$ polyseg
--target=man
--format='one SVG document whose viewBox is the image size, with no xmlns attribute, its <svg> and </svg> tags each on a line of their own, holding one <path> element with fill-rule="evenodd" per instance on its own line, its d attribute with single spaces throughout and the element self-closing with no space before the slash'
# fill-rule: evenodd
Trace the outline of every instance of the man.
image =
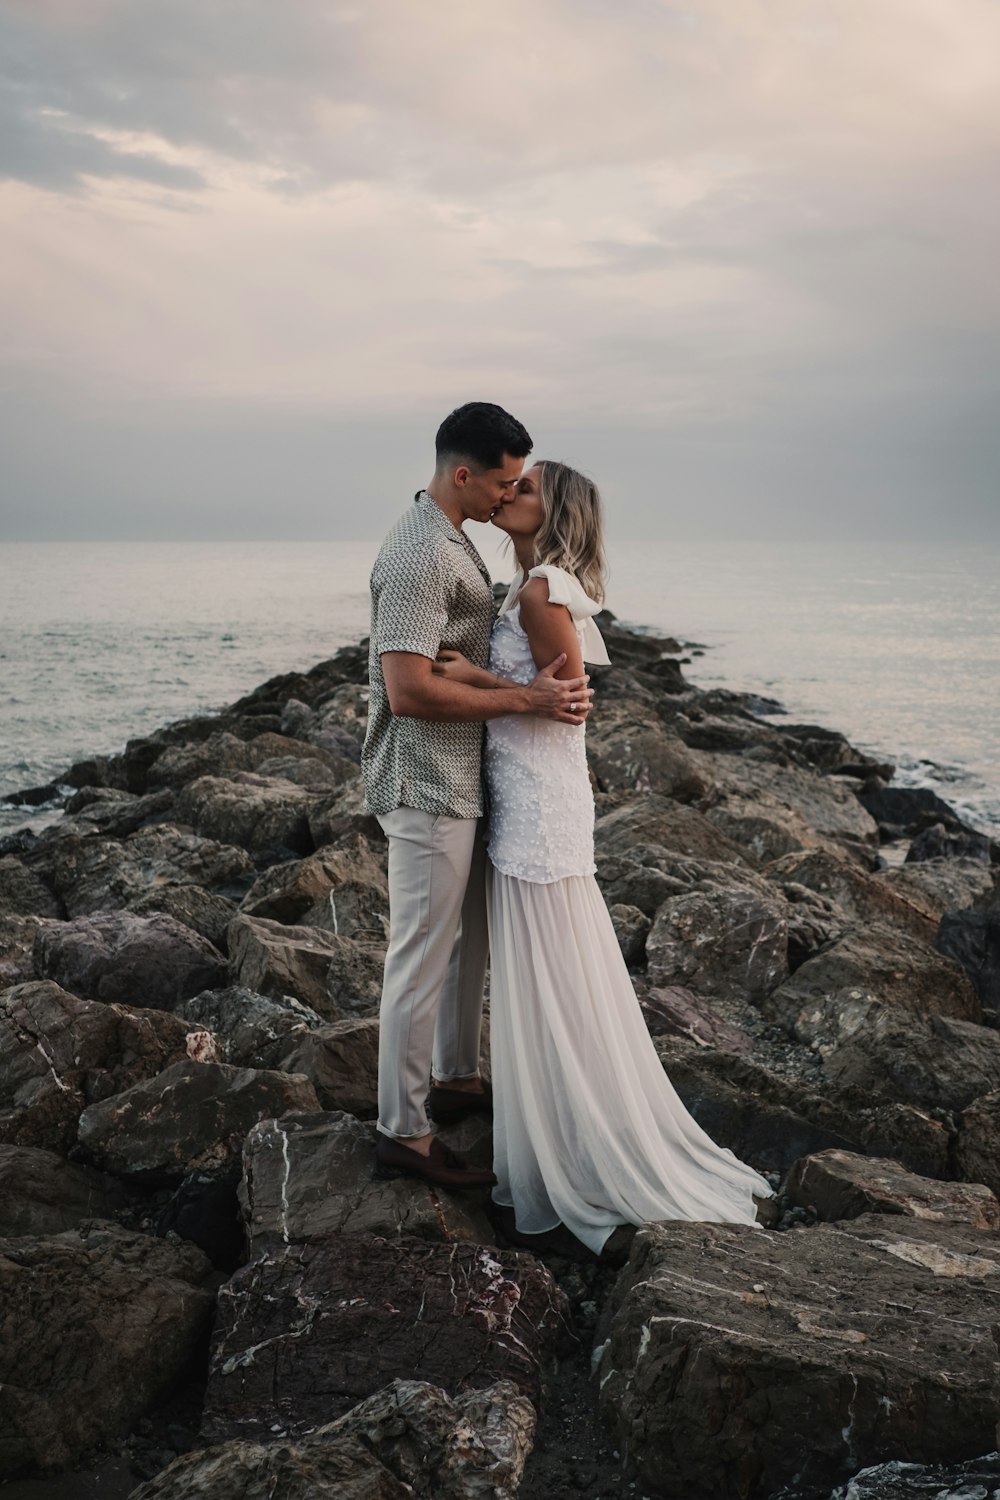
<svg viewBox="0 0 1000 1500">
<path fill-rule="evenodd" d="M 370 700 L 368 729 L 362 759 L 367 802 L 389 839 L 390 936 L 380 1013 L 378 1160 L 382 1173 L 406 1172 L 450 1188 L 493 1183 L 493 1173 L 468 1166 L 431 1134 L 427 1113 L 440 1124 L 491 1108 L 490 1095 L 479 1076 L 481 1010 L 488 948 L 484 892 L 485 852 L 479 823 L 483 813 L 481 761 L 484 720 L 516 712 L 582 724 L 593 696 L 585 677 L 561 683 L 554 676 L 565 660 L 561 655 L 528 686 L 471 687 L 436 674 L 432 668 L 441 648 L 455 649 L 485 669 L 494 611 L 490 575 L 462 527 L 466 520 L 485 522 L 514 495 L 532 440 L 523 426 L 499 406 L 474 401 L 449 414 L 437 432 L 435 476 L 385 539 L 371 574 Z"/>
</svg>

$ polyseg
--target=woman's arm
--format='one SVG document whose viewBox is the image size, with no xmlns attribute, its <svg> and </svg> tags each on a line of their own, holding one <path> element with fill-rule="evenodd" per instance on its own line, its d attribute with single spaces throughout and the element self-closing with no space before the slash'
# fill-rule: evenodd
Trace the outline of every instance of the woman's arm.
<svg viewBox="0 0 1000 1500">
<path fill-rule="evenodd" d="M 535 663 L 550 662 L 558 655 L 565 654 L 565 662 L 555 675 L 560 680 L 580 678 L 585 672 L 580 643 L 573 620 L 567 606 L 550 603 L 548 580 L 543 576 L 528 579 L 518 597 L 521 624 L 527 636 Z"/>
</svg>

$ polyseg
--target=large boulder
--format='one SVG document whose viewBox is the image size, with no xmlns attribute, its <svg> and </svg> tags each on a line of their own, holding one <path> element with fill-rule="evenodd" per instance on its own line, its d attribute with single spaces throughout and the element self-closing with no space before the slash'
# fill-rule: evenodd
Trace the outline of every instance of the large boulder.
<svg viewBox="0 0 1000 1500">
<path fill-rule="evenodd" d="M 334 935 L 324 929 L 300 924 L 292 927 L 271 920 L 240 916 L 233 921 L 228 936 L 232 972 L 236 984 L 275 998 L 293 996 L 329 1020 L 376 1009 L 381 992 L 384 947 Z"/>
<path fill-rule="evenodd" d="M 939 823 L 956 832 L 967 831 L 953 808 L 929 788 L 870 785 L 858 789 L 857 796 L 862 805 L 877 822 L 883 837 L 890 840 L 908 836 L 914 836 Z"/>
<path fill-rule="evenodd" d="M 983 1008 L 995 1021 L 1000 1021 L 1000 909 L 996 908 L 988 912 L 960 911 L 946 914 L 941 922 L 936 945 L 939 950 L 960 964 L 968 976 Z"/>
<path fill-rule="evenodd" d="M 5 915 L 0 912 L 0 989 L 32 981 L 35 977 L 34 950 L 37 936 L 41 929 L 58 925 L 55 920 L 31 915 Z"/>
<path fill-rule="evenodd" d="M 1000 1197 L 1000 1089 L 979 1096 L 961 1113 L 955 1158 L 956 1169 L 966 1181 L 985 1183 Z"/>
<path fill-rule="evenodd" d="M 66 915 L 60 902 L 52 890 L 39 877 L 35 872 L 14 855 L 8 855 L 0 858 L 0 912 L 7 916 L 37 916 L 53 918 L 61 918 Z"/>
<path fill-rule="evenodd" d="M 912 1173 L 895 1161 L 836 1150 L 829 1150 L 803 1158 L 793 1164 L 782 1191 L 792 1204 L 810 1208 L 823 1221 L 855 1218 L 867 1213 L 884 1213 L 953 1224 L 966 1224 L 980 1230 L 1000 1230 L 1000 1203 L 989 1188 L 981 1184 L 946 1182 Z"/>
<path fill-rule="evenodd" d="M 125 1202 L 120 1184 L 88 1167 L 68 1162 L 54 1152 L 26 1146 L 0 1145 L 0 1237 L 54 1235 L 77 1227 L 85 1220 L 111 1217 Z"/>
<path fill-rule="evenodd" d="M 971 983 L 958 965 L 913 938 L 877 922 L 863 928 L 851 930 L 832 946 L 805 962 L 763 1002 L 764 1013 L 801 1041 L 814 1046 L 821 1053 L 835 1049 L 867 1020 L 872 1007 L 924 1017 L 936 1014 L 979 1022 L 982 1013 Z"/>
<path fill-rule="evenodd" d="M 19 985 L 0 993 L 0 1140 L 13 1144 L 68 1150 L 76 1143 L 78 1117 L 88 1105 L 123 1092 L 140 1080 L 148 1079 L 174 1063 L 190 1057 L 212 1059 L 219 1055 L 215 1038 L 200 1026 L 163 1012 L 88 1001 L 68 993 L 49 980 Z"/>
<path fill-rule="evenodd" d="M 385 872 L 364 838 L 357 835 L 348 847 L 322 849 L 303 860 L 275 866 L 262 873 L 243 899 L 241 907 L 243 914 L 287 924 L 298 923 L 320 927 L 341 936 L 385 943 L 388 929 L 388 887 Z"/>
<path fill-rule="evenodd" d="M 54 981 L 73 993 L 96 1000 L 168 1010 L 199 991 L 225 981 L 225 959 L 211 943 L 170 916 L 160 913 L 142 916 L 120 911 L 81 918 L 38 929 L 34 951 L 36 977 Z"/>
<path fill-rule="evenodd" d="M 129 901 L 126 909 L 141 916 L 157 913 L 164 913 L 204 938 L 223 954 L 228 952 L 228 926 L 237 915 L 239 908 L 235 902 L 220 893 L 206 890 L 196 885 L 160 885 Z"/>
<path fill-rule="evenodd" d="M 758 1000 L 768 994 L 788 976 L 788 931 L 786 903 L 776 892 L 749 889 L 741 885 L 704 882 L 696 890 L 668 898 L 661 906 L 645 942 L 650 982 L 658 986 L 683 986 L 702 994 Z"/>
<path fill-rule="evenodd" d="M 70 918 L 118 909 L 164 886 L 189 885 L 204 887 L 224 886 L 253 874 L 253 864 L 245 850 L 200 837 L 167 824 L 144 828 L 125 840 L 92 836 L 62 839 L 53 858 L 52 880 Z"/>
<path fill-rule="evenodd" d="M 777 1235 L 740 1226 L 677 1223 L 648 1227 L 635 1237 L 628 1265 L 616 1285 L 596 1355 L 602 1406 L 643 1486 L 655 1492 L 701 1497 L 764 1497 L 786 1483 L 816 1491 L 844 1479 L 861 1466 L 891 1457 L 918 1461 L 967 1459 L 994 1446 L 1000 1377 L 991 1330 L 1000 1283 L 1000 1237 L 970 1228 L 876 1214 Z"/>
<path fill-rule="evenodd" d="M 255 1258 L 221 1289 L 212 1349 L 202 1433 L 211 1441 L 265 1436 L 278 1427 L 293 1436 L 308 1432 L 396 1379 L 428 1380 L 451 1394 L 509 1379 L 535 1403 L 564 1335 L 567 1304 L 549 1272 L 530 1255 L 464 1243 L 430 1244 L 415 1239 L 339 1233 L 303 1244 L 284 1245 Z"/>
<path fill-rule="evenodd" d="M 63 1469 L 95 1448 L 126 1435 L 138 1418 L 170 1392 L 190 1365 L 210 1325 L 214 1299 L 209 1261 L 193 1246 L 154 1239 L 93 1220 L 72 1231 L 42 1238 L 24 1237 L 0 1241 L 0 1478 L 28 1471 Z"/>
<path fill-rule="evenodd" d="M 319 794 L 288 781 L 271 779 L 250 771 L 233 773 L 232 777 L 203 776 L 185 786 L 177 797 L 177 814 L 202 836 L 237 845 L 255 855 L 280 847 L 301 855 L 311 853 L 314 847 L 308 819 Z"/>
<path fill-rule="evenodd" d="M 387 1180 L 374 1175 L 376 1128 L 341 1111 L 262 1119 L 248 1134 L 243 1150 L 244 1176 L 241 1192 L 252 1254 L 262 1249 L 340 1231 L 363 1232 L 395 1238 L 403 1234 L 426 1240 L 491 1244 L 495 1237 L 481 1202 L 467 1193 L 459 1197 L 406 1176 Z"/>
<path fill-rule="evenodd" d="M 359 1117 L 373 1117 L 377 1114 L 379 1021 L 374 1018 L 356 1018 L 320 1025 L 309 1031 L 299 1030 L 267 1051 L 267 1064 L 285 1071 L 305 1074 L 312 1082 L 324 1110 L 340 1110 Z"/>
<path fill-rule="evenodd" d="M 628 856 L 637 845 L 658 845 L 674 854 L 705 861 L 745 863 L 740 848 L 695 808 L 681 805 L 661 795 L 653 793 L 645 796 L 632 797 L 620 806 L 597 817 L 595 824 L 595 849 L 598 863 L 612 856 Z"/>
<path fill-rule="evenodd" d="M 601 790 L 606 792 L 657 793 L 685 802 L 701 800 L 711 789 L 711 780 L 680 738 L 669 733 L 662 724 L 643 713 L 642 706 L 627 699 L 602 704 L 587 733 L 587 758 Z"/>
<path fill-rule="evenodd" d="M 88 1107 L 79 1119 L 78 1138 L 88 1157 L 100 1167 L 115 1174 L 151 1182 L 175 1181 L 191 1172 L 221 1173 L 239 1158 L 246 1135 L 260 1119 L 320 1107 L 312 1086 L 303 1076 L 234 1067 L 226 1064 L 183 1061 L 111 1098 Z"/>
<path fill-rule="evenodd" d="M 427 1382 L 395 1380 L 338 1419 L 292 1441 L 262 1443 L 237 1440 L 183 1455 L 132 1494 L 129 1500 L 276 1500 L 413 1500 L 413 1496 L 433 1496 L 435 1500 L 514 1500 L 535 1429 L 535 1411 L 529 1400 L 508 1381 L 459 1393 L 453 1398 Z"/>
<path fill-rule="evenodd" d="M 910 933 L 924 943 L 933 944 L 937 929 L 937 918 L 925 901 L 916 901 L 877 876 L 866 871 L 846 855 L 831 849 L 798 852 L 772 861 L 764 871 L 769 879 L 782 886 L 791 883 L 808 888 L 835 902 L 839 908 L 857 923 L 882 922 Z"/>
<path fill-rule="evenodd" d="M 931 915 L 939 919 L 947 912 L 969 909 L 981 910 L 986 908 L 997 898 L 993 868 L 987 863 L 969 858 L 935 858 L 915 863 L 905 863 L 879 873 L 879 880 L 914 902 L 925 907 Z"/>
<path fill-rule="evenodd" d="M 858 802 L 853 781 L 835 776 L 818 774 L 810 769 L 792 765 L 781 765 L 754 757 L 715 754 L 710 757 L 715 770 L 717 794 L 725 801 L 774 820 L 784 820 L 792 832 L 805 828 L 809 844 L 819 841 L 841 845 L 867 864 L 873 863 L 878 844 L 878 830 L 875 822 Z"/>
<path fill-rule="evenodd" d="M 924 1108 L 962 1110 L 979 1095 L 1000 1088 L 1000 1034 L 992 1028 L 943 1016 L 931 1016 L 926 1019 L 901 1015 L 873 1006 L 852 1036 L 823 1059 L 823 1075 L 840 1088 L 852 1089 L 875 1100 L 898 1100 Z"/>
</svg>

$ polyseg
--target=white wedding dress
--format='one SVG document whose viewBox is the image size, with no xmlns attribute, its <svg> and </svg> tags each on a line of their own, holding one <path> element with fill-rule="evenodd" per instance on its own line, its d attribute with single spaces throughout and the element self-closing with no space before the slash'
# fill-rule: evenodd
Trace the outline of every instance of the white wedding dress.
<svg viewBox="0 0 1000 1500">
<path fill-rule="evenodd" d="M 727 1148 L 718 1147 L 685 1109 L 654 1050 L 594 874 L 593 839 L 594 806 L 585 753 L 585 728 L 522 715 L 487 722 L 485 769 L 490 805 L 488 904 L 491 957 L 491 1048 L 494 1097 L 494 1201 L 512 1207 L 520 1233 L 541 1233 L 562 1223 L 597 1254 L 617 1224 L 667 1220 L 700 1220 L 755 1224 L 754 1198 L 773 1195 L 769 1183 Z M 592 616 L 600 609 L 572 575 L 550 565 L 530 570 L 548 581 L 550 602 L 568 606 L 587 662 L 605 664 L 610 660 Z M 526 684 L 537 672 L 519 616 L 517 577 L 493 629 L 489 669 Z"/>
</svg>

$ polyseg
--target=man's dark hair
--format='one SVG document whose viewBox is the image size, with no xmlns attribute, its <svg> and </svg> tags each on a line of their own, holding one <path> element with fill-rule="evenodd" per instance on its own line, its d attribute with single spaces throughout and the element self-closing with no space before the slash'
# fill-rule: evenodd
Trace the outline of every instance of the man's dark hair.
<svg viewBox="0 0 1000 1500">
<path fill-rule="evenodd" d="M 523 459 L 532 449 L 532 439 L 524 426 L 499 405 L 483 402 L 469 402 L 452 411 L 444 420 L 437 431 L 435 443 L 437 463 L 440 469 L 448 459 L 464 460 L 484 471 L 502 467 L 504 455 Z"/>
</svg>

